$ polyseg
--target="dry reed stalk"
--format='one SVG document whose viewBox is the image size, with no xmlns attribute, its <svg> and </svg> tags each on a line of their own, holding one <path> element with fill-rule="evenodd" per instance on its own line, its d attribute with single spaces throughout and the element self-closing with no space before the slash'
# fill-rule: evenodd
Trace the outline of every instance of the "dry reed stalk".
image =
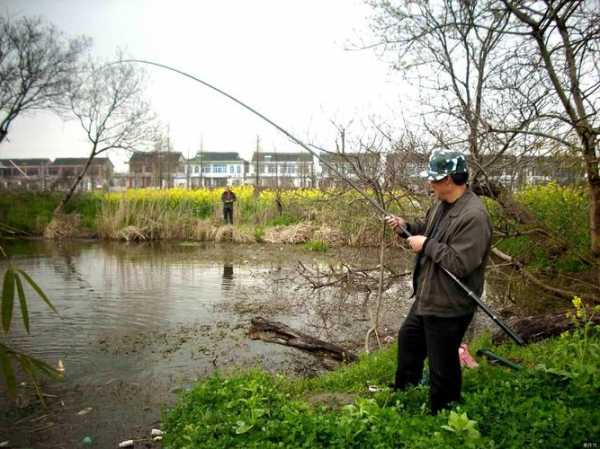
<svg viewBox="0 0 600 449">
<path fill-rule="evenodd" d="M 245 230 L 241 230 L 238 228 L 234 228 L 233 237 L 233 241 L 237 243 L 255 243 L 256 239 L 254 235 L 249 232 Z"/>
<path fill-rule="evenodd" d="M 60 240 L 74 237 L 80 233 L 80 218 L 79 214 L 55 214 L 43 233 L 44 237 L 48 239 Z"/>
<path fill-rule="evenodd" d="M 201 220 L 203 219 L 196 219 L 191 221 L 190 229 L 190 238 L 193 240 L 204 241 L 208 241 L 214 238 L 215 231 L 209 219 Z"/>
<path fill-rule="evenodd" d="M 299 223 L 299 224 L 283 227 L 278 227 L 270 229 L 265 232 L 264 241 L 271 243 L 288 243 L 292 244 L 303 243 L 311 240 L 314 232 L 314 226 L 310 223 Z"/>
<path fill-rule="evenodd" d="M 133 241 L 141 241 L 148 240 L 147 236 L 144 231 L 144 230 L 139 228 L 135 226 L 127 226 L 119 231 L 116 236 L 118 240 Z"/>
<path fill-rule="evenodd" d="M 328 246 L 339 246 L 347 244 L 347 239 L 344 233 L 340 230 L 336 228 L 331 227 L 328 225 L 324 224 L 319 227 L 315 232 L 313 238 L 314 240 L 321 241 L 325 242 Z"/>
</svg>

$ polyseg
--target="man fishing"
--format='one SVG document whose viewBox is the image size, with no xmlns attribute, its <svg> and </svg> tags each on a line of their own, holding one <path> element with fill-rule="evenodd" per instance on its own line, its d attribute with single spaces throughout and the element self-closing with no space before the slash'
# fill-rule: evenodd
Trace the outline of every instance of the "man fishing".
<svg viewBox="0 0 600 449">
<path fill-rule="evenodd" d="M 437 201 L 427 213 L 424 222 L 407 223 L 402 217 L 386 216 L 386 221 L 400 236 L 405 237 L 416 258 L 413 274 L 413 294 L 415 300 L 399 332 L 398 345 L 397 368 L 393 388 L 399 390 L 418 383 L 422 376 L 425 357 L 429 360 L 431 413 L 435 414 L 453 402 L 459 401 L 462 381 L 458 350 L 467 328 L 473 317 L 477 304 L 446 272 L 451 272 L 480 297 L 483 291 L 485 268 L 490 250 L 492 229 L 490 219 L 482 202 L 467 186 L 468 170 L 464 154 L 449 150 L 435 150 L 430 157 L 427 170 L 420 174 L 427 179 Z"/>
<path fill-rule="evenodd" d="M 234 203 L 237 199 L 235 195 L 229 186 L 226 186 L 224 192 L 222 193 L 221 200 L 223 204 L 223 212 L 225 224 L 229 224 L 233 225 L 233 213 Z"/>
</svg>

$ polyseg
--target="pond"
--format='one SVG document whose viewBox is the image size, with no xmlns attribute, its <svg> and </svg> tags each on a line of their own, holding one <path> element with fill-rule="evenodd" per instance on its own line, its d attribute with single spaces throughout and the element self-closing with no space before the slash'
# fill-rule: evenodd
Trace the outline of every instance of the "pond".
<svg viewBox="0 0 600 449">
<path fill-rule="evenodd" d="M 248 245 L 188 243 L 132 244 L 90 241 L 53 242 L 41 241 L 6 241 L 2 244 L 17 266 L 29 273 L 50 297 L 61 316 L 56 316 L 28 289 L 32 335 L 26 335 L 21 322 L 14 321 L 9 344 L 55 365 L 62 359 L 65 369 L 64 382 L 45 384 L 50 410 L 39 409 L 30 394 L 21 393 L 21 409 L 2 406 L 6 411 L 0 417 L 0 441 L 9 440 L 18 447 L 76 447 L 85 436 L 90 436 L 98 447 L 114 447 L 121 440 L 148 438 L 151 426 L 159 426 L 161 409 L 174 403 L 177 392 L 215 371 L 226 372 L 242 367 L 259 367 L 271 371 L 304 376 L 313 375 L 334 367 L 335 363 L 288 347 L 249 339 L 247 335 L 251 318 L 259 316 L 283 323 L 308 334 L 358 352 L 364 345 L 364 337 L 370 325 L 368 307 L 374 307 L 374 294 L 368 299 L 360 288 L 312 288 L 301 272 L 323 273 L 344 263 L 359 267 L 376 267 L 377 249 L 338 249 L 322 254 L 287 245 Z M 381 325 L 384 336 L 394 336 L 409 307 L 410 276 L 405 276 L 384 296 Z M 389 262 L 398 273 L 410 269 L 410 256 L 395 250 L 395 259 Z"/>
</svg>

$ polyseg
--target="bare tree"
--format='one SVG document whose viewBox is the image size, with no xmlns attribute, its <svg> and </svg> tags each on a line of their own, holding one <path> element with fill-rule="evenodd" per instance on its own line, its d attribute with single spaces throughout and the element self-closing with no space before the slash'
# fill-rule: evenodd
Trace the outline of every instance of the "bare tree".
<svg viewBox="0 0 600 449">
<path fill-rule="evenodd" d="M 429 135 L 430 147 L 459 148 L 468 152 L 474 191 L 496 198 L 515 219 L 526 222 L 533 222 L 533 217 L 512 201 L 510 194 L 489 176 L 489 172 L 502 161 L 506 155 L 519 155 L 537 146 L 532 137 L 527 140 L 518 132 L 531 124 L 532 111 L 503 100 L 504 91 L 499 87 L 502 74 L 516 69 L 510 66 L 510 54 L 506 52 L 505 31 L 509 25 L 510 15 L 502 8 L 494 7 L 494 0 L 469 1 L 455 0 L 443 0 L 438 2 L 377 0 L 372 3 L 377 14 L 373 26 L 385 51 L 393 54 L 395 58 L 393 65 L 411 82 L 417 84 L 423 108 L 423 126 Z M 489 132 L 490 127 L 510 125 L 512 132 L 503 134 Z"/>
<path fill-rule="evenodd" d="M 68 39 L 52 25 L 39 18 L 30 18 L 24 17 L 14 20 L 4 17 L 0 18 L 0 143 L 6 138 L 10 126 L 15 118 L 23 114 L 43 110 L 63 110 L 68 103 L 67 94 L 78 71 L 81 57 L 89 47 L 91 41 L 84 37 Z"/>
<path fill-rule="evenodd" d="M 87 162 L 56 209 L 55 214 L 62 212 L 96 156 L 108 151 L 117 149 L 134 151 L 155 135 L 155 115 L 151 112 L 149 103 L 143 99 L 144 73 L 132 65 L 124 63 L 115 63 L 107 65 L 100 65 L 90 62 L 88 68 L 83 74 L 78 84 L 73 90 L 70 97 L 72 111 L 84 130 L 91 145 L 91 149 Z"/>
<path fill-rule="evenodd" d="M 545 139 L 555 142 L 579 156 L 584 166 L 590 197 L 591 253 L 600 261 L 600 177 L 599 166 L 600 150 L 599 146 L 600 122 L 598 111 L 600 103 L 600 5 L 597 0 L 569 0 L 523 1 L 501 0 L 501 4 L 516 20 L 514 26 L 505 31 L 519 37 L 519 52 L 515 52 L 515 58 L 522 62 L 520 76 L 517 80 L 518 89 L 512 90 L 519 93 L 534 86 L 543 86 L 557 101 L 536 104 L 535 115 L 532 119 L 543 125 L 543 130 L 535 133 Z M 521 99 L 530 106 L 532 101 L 527 95 Z M 523 52 L 534 55 L 528 62 Z"/>
</svg>

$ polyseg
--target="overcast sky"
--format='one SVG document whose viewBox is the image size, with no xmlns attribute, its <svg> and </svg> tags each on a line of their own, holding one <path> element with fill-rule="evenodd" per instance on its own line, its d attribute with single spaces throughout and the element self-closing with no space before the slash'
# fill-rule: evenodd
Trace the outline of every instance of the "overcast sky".
<svg viewBox="0 0 600 449">
<path fill-rule="evenodd" d="M 400 75 L 393 72 L 372 50 L 352 51 L 347 50 L 362 41 L 373 42 L 368 30 L 371 9 L 360 0 L 251 0 L 228 1 L 208 0 L 99 0 L 86 2 L 77 0 L 0 0 L 1 13 L 12 15 L 41 15 L 70 36 L 85 34 L 93 38 L 93 55 L 104 60 L 111 60 L 119 47 L 131 57 L 150 60 L 178 68 L 219 87 L 255 108 L 300 138 L 326 148 L 333 147 L 335 132 L 331 120 L 344 125 L 353 120 L 352 128 L 356 133 L 371 118 L 399 124 L 407 109 L 406 90 Z M 261 139 L 261 151 L 301 151 L 299 147 L 288 141 L 279 132 L 228 99 L 186 78 L 157 68 L 148 68 L 149 76 L 148 97 L 161 120 L 169 125 L 171 140 L 176 151 L 192 156 L 198 151 L 202 141 L 204 151 L 236 151 L 247 159 L 255 149 L 257 134 Z M 83 132 L 75 122 L 66 122 L 49 114 L 39 114 L 33 117 L 17 117 L 9 131 L 8 140 L 0 145 L 0 157 L 63 157 L 86 156 L 89 151 Z M 126 170 L 126 154 L 113 153 L 109 155 L 119 170 Z"/>
</svg>

